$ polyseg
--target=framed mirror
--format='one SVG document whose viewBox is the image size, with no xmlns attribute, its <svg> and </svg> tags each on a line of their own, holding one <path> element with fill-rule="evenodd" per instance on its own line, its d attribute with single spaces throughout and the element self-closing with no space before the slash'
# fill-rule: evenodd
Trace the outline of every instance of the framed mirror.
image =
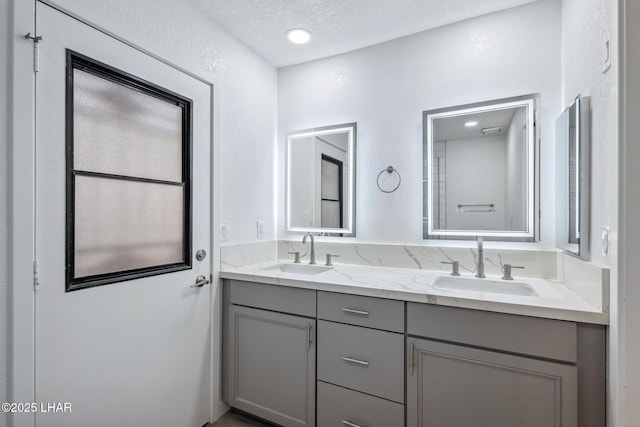
<svg viewBox="0 0 640 427">
<path fill-rule="evenodd" d="M 423 182 L 423 238 L 428 239 L 467 239 L 482 236 L 490 240 L 515 241 L 535 241 L 537 237 L 537 210 L 536 183 L 538 178 L 536 157 L 537 153 L 535 123 L 534 119 L 536 96 L 530 95 L 423 112 L 424 155 Z"/>
<path fill-rule="evenodd" d="M 558 247 L 585 260 L 590 260 L 589 239 L 590 179 L 590 98 L 578 96 L 573 102 L 556 120 L 556 243 Z"/>
<path fill-rule="evenodd" d="M 293 132 L 287 135 L 286 226 L 287 232 L 294 233 L 312 232 L 335 236 L 355 236 L 355 187 L 356 123 L 344 124 Z"/>
</svg>

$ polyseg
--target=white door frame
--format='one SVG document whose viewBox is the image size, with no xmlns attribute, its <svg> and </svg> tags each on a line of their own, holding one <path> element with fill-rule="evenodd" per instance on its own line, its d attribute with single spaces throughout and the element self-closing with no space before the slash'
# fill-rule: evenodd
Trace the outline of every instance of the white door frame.
<svg viewBox="0 0 640 427">
<path fill-rule="evenodd" d="M 618 2 L 620 67 L 619 80 L 619 202 L 618 232 L 612 236 L 614 245 L 617 239 L 618 266 L 612 272 L 612 283 L 619 286 L 612 290 L 612 313 L 616 314 L 616 318 L 611 319 L 611 345 L 613 349 L 610 355 L 610 391 L 612 403 L 610 421 L 613 427 L 637 426 L 640 418 L 640 370 L 637 359 L 640 355 L 640 342 L 637 337 L 637 326 L 640 321 L 640 313 L 636 307 L 640 302 L 639 272 L 636 264 L 640 253 L 638 242 L 640 235 L 640 224 L 637 219 L 640 208 L 640 196 L 637 190 L 637 183 L 640 178 L 640 149 L 638 136 L 640 129 L 638 118 L 640 111 L 640 90 L 638 86 L 640 66 L 640 56 L 636 47 L 640 31 L 637 24 L 640 13 L 640 8 L 636 0 L 621 0 Z"/>
<path fill-rule="evenodd" d="M 34 65 L 34 51 L 33 42 L 23 37 L 28 33 L 36 34 L 35 10 L 36 1 L 46 4 L 208 85 L 212 102 L 210 175 L 211 183 L 211 216 L 210 220 L 211 238 L 210 258 L 213 281 L 211 291 L 211 377 L 212 403 L 211 420 L 217 419 L 225 407 L 221 400 L 220 386 L 221 368 L 221 321 L 222 317 L 221 290 L 219 275 L 220 251 L 215 225 L 219 220 L 219 167 L 220 137 L 217 124 L 219 120 L 219 101 L 210 77 L 199 70 L 189 70 L 170 62 L 135 44 L 58 6 L 51 0 L 10 0 L 11 20 L 13 38 L 11 56 L 11 73 L 9 85 L 9 95 L 12 114 L 9 119 L 10 135 L 10 191 L 8 211 L 9 223 L 8 249 L 11 256 L 9 263 L 10 304 L 9 357 L 9 400 L 13 402 L 35 402 L 35 297 L 33 285 L 33 274 L 35 250 L 35 78 L 32 72 Z M 10 414 L 10 425 L 17 427 L 35 426 L 35 417 L 31 414 Z M 46 35 L 42 35 L 42 43 L 46 43 Z"/>
</svg>

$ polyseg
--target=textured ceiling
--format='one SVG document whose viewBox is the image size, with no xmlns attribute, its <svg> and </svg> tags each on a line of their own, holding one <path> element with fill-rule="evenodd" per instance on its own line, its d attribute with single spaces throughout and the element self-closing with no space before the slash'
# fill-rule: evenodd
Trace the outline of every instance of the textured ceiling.
<svg viewBox="0 0 640 427">
<path fill-rule="evenodd" d="M 201 11 L 276 67 L 282 67 L 339 54 L 466 19 L 532 2 L 537 0 L 189 0 Z M 311 42 L 304 46 L 290 44 L 285 37 L 286 31 L 292 28 L 305 28 L 313 34 Z"/>
</svg>

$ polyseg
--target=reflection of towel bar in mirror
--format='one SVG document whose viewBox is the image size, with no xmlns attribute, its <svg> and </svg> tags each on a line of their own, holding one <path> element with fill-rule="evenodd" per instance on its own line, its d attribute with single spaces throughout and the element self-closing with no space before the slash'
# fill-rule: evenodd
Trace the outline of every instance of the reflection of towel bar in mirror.
<svg viewBox="0 0 640 427">
<path fill-rule="evenodd" d="M 488 204 L 458 204 L 457 207 L 456 212 L 462 213 L 479 212 L 495 212 L 495 204 L 492 203 Z"/>
</svg>

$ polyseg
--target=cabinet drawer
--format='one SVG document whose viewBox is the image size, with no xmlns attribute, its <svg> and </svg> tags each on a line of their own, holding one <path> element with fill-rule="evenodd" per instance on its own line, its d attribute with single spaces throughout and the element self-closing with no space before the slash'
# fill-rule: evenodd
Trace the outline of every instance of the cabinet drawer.
<svg viewBox="0 0 640 427">
<path fill-rule="evenodd" d="M 316 291 L 314 290 L 296 288 L 233 280 L 229 280 L 226 288 L 229 293 L 229 301 L 233 304 L 242 305 L 310 317 L 316 317 Z"/>
<path fill-rule="evenodd" d="M 402 403 L 404 402 L 404 335 L 319 320 L 317 324 L 317 378 L 327 382 Z"/>
<path fill-rule="evenodd" d="M 400 404 L 319 381 L 317 385 L 317 427 L 352 427 L 356 426 L 365 427 L 396 427 L 404 426 L 404 405 Z"/>
<path fill-rule="evenodd" d="M 411 335 L 465 344 L 575 363 L 577 359 L 577 324 L 572 322 L 463 309 L 416 303 L 408 303 L 407 312 L 407 332 Z"/>
<path fill-rule="evenodd" d="M 322 319 L 379 329 L 402 333 L 404 332 L 404 301 L 390 300 L 378 298 L 327 292 L 320 291 L 317 296 L 318 298 L 317 302 L 318 318 Z"/>
</svg>

